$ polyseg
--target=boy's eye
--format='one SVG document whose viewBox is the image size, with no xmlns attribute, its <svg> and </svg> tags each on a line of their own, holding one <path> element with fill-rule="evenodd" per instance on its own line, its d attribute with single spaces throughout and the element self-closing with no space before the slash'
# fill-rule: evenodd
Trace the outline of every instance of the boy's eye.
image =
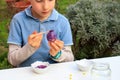
<svg viewBox="0 0 120 80">
<path fill-rule="evenodd" d="M 44 0 L 36 0 L 36 2 L 42 2 Z M 50 0 L 48 1 L 52 1 L 54 0 Z"/>
<path fill-rule="evenodd" d="M 44 0 L 36 0 L 36 2 L 42 2 Z"/>
</svg>

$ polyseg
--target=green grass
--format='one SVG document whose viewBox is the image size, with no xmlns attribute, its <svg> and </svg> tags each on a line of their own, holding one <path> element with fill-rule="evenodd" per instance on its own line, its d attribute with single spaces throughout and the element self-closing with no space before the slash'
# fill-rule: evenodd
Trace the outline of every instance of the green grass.
<svg viewBox="0 0 120 80">
<path fill-rule="evenodd" d="M 7 44 L 6 45 L 7 40 L 6 42 L 8 35 L 8 25 L 9 19 L 7 19 L 0 22 L 0 45 L 2 46 L 6 46 Z"/>
<path fill-rule="evenodd" d="M 56 3 L 57 9 L 60 13 L 65 14 L 66 12 L 67 7 L 72 4 L 76 3 L 76 2 L 80 0 L 58 0 L 57 5 Z"/>
</svg>

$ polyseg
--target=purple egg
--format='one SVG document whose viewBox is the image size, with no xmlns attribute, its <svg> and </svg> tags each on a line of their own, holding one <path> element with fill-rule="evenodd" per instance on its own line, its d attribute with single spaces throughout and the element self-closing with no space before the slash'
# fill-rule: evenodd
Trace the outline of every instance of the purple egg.
<svg viewBox="0 0 120 80">
<path fill-rule="evenodd" d="M 50 30 L 47 35 L 47 40 L 50 41 L 54 42 L 56 39 L 56 35 L 54 31 L 55 30 Z"/>
</svg>

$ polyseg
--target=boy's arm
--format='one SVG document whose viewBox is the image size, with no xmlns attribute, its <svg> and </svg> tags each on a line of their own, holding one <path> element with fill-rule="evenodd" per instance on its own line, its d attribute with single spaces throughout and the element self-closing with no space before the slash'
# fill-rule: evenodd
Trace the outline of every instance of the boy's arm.
<svg viewBox="0 0 120 80">
<path fill-rule="evenodd" d="M 9 49 L 8 56 L 8 60 L 10 63 L 11 64 L 14 66 L 17 66 L 21 63 L 32 55 L 36 50 L 36 48 L 32 47 L 27 43 L 26 45 L 21 48 L 21 46 L 13 44 L 9 44 Z"/>
<path fill-rule="evenodd" d="M 63 62 L 74 61 L 74 57 L 73 53 L 71 49 L 71 46 L 65 46 L 61 51 L 61 56 L 57 59 L 53 59 L 58 62 Z"/>
</svg>

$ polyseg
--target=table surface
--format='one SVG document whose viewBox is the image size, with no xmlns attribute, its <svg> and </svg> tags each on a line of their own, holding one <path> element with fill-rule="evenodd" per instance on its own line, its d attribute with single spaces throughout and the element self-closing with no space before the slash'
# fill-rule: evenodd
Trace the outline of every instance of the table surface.
<svg viewBox="0 0 120 80">
<path fill-rule="evenodd" d="M 0 80 L 91 80 L 90 73 L 91 72 L 84 73 L 80 71 L 74 61 L 72 62 L 67 62 L 54 64 L 50 64 L 48 71 L 44 72 L 45 73 L 39 74 L 35 73 L 31 67 L 26 67 L 16 68 L 8 69 L 0 70 Z M 120 80 L 120 68 L 119 70 L 120 64 L 120 56 L 115 56 L 113 57 L 99 58 L 95 59 L 91 59 L 91 61 L 98 62 L 103 62 L 107 63 L 106 62 L 110 64 L 110 67 L 112 72 L 111 76 L 111 80 Z M 72 75 L 71 77 L 69 76 Z M 73 79 L 70 79 L 71 78 Z"/>
</svg>

